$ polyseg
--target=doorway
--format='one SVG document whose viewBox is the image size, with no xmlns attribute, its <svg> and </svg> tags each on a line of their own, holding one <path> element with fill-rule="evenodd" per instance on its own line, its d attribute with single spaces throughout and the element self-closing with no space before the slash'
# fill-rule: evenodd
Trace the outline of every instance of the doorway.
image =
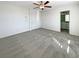
<svg viewBox="0 0 79 59">
<path fill-rule="evenodd" d="M 63 11 L 60 13 L 61 23 L 61 32 L 64 32 L 69 33 L 69 25 L 70 15 L 70 11 Z"/>
</svg>

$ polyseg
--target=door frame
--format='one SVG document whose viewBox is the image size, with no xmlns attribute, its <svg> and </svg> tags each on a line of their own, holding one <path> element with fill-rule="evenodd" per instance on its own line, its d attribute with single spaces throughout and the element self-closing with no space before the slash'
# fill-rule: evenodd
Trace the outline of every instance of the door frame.
<svg viewBox="0 0 79 59">
<path fill-rule="evenodd" d="M 62 32 L 61 29 L 61 12 L 69 11 L 69 30 L 68 34 L 70 34 L 70 10 L 62 10 L 64 11 L 60 11 L 60 32 Z"/>
</svg>

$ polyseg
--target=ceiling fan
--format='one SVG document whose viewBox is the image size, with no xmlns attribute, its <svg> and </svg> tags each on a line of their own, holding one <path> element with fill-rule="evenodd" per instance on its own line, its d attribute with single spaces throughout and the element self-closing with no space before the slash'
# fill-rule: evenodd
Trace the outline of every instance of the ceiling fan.
<svg viewBox="0 0 79 59">
<path fill-rule="evenodd" d="M 44 10 L 44 8 L 52 8 L 52 6 L 50 6 L 46 5 L 50 2 L 49 1 L 43 2 L 44 1 L 40 1 L 40 3 L 32 3 L 38 7 L 36 7 L 33 9 L 40 8 L 42 10 Z"/>
</svg>

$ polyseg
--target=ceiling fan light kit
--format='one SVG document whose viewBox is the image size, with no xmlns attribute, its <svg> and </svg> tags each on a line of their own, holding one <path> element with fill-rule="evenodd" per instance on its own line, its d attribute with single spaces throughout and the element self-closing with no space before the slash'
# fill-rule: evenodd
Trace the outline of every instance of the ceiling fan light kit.
<svg viewBox="0 0 79 59">
<path fill-rule="evenodd" d="M 44 8 L 44 6 L 42 5 L 40 5 L 40 9 Z"/>
</svg>

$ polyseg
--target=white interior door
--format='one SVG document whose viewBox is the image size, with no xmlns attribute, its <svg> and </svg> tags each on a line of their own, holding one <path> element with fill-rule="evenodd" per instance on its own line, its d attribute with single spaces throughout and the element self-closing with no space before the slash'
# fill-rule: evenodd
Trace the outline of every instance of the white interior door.
<svg viewBox="0 0 79 59">
<path fill-rule="evenodd" d="M 29 26 L 30 30 L 35 29 L 38 27 L 39 27 L 39 22 L 40 24 L 39 18 L 38 11 L 34 9 L 30 9 L 29 12 L 30 10 L 29 14 L 30 12 L 29 17 L 29 24 L 30 28 Z"/>
</svg>

